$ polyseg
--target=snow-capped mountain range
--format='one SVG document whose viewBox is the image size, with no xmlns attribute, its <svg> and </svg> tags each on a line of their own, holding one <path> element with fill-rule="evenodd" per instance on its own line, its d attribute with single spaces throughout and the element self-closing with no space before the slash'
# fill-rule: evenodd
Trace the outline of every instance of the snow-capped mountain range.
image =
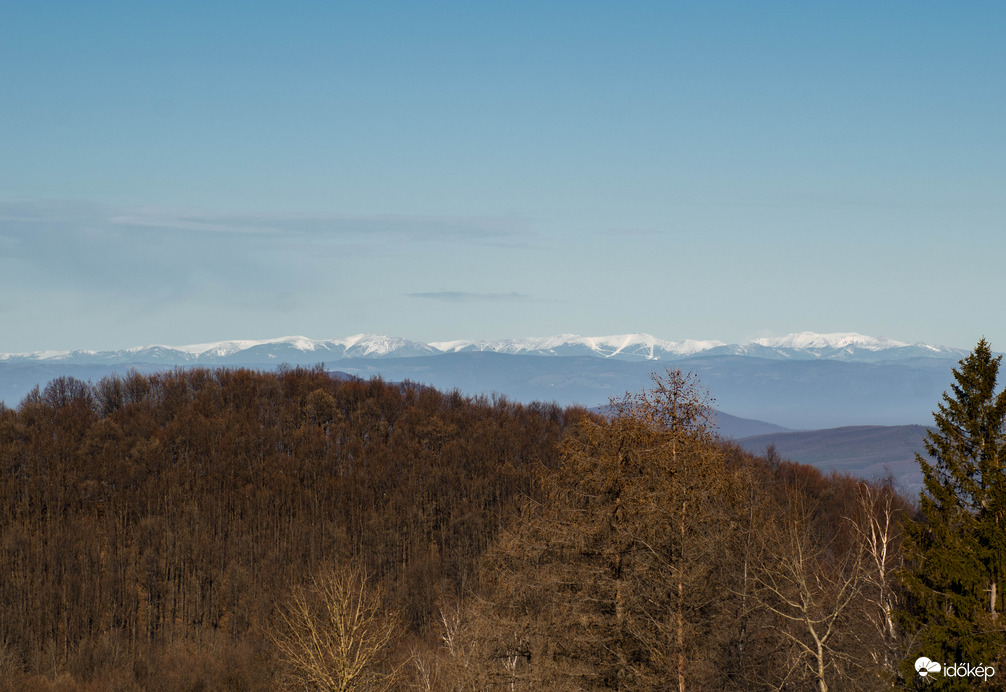
<svg viewBox="0 0 1006 692">
<path fill-rule="evenodd" d="M 940 358 L 958 358 L 966 354 L 963 350 L 868 336 L 852 332 L 823 334 L 803 332 L 780 337 L 760 338 L 738 344 L 729 344 L 715 340 L 664 340 L 645 333 L 592 337 L 564 334 L 554 336 L 492 340 L 460 340 L 425 343 L 396 337 L 360 334 L 340 339 L 316 340 L 298 336 L 261 340 L 234 340 L 178 346 L 153 345 L 109 351 L 43 351 L 0 355 L 0 362 L 15 363 L 37 362 L 79 364 L 111 364 L 144 363 L 170 365 L 206 364 L 211 365 L 270 363 L 310 364 L 351 359 L 399 358 L 457 353 L 486 352 L 519 355 L 556 356 L 589 356 L 628 361 L 667 361 L 704 356 L 745 356 L 779 360 L 830 360 L 875 362 L 919 357 Z"/>
</svg>

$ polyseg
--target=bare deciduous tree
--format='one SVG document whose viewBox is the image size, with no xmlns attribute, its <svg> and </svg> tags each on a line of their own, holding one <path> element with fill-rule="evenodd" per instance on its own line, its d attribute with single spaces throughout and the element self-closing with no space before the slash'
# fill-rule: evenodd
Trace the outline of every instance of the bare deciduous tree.
<svg viewBox="0 0 1006 692">
<path fill-rule="evenodd" d="M 307 585 L 294 587 L 288 599 L 278 610 L 278 622 L 271 635 L 280 657 L 290 668 L 292 678 L 310 689 L 344 692 L 374 692 L 393 689 L 400 671 L 391 667 L 388 658 L 399 631 L 399 617 L 384 612 L 381 592 L 368 586 L 366 574 L 361 569 L 345 566 L 316 574 Z"/>
<path fill-rule="evenodd" d="M 898 497 L 890 487 L 861 484 L 858 499 L 858 512 L 851 519 L 852 529 L 863 551 L 865 561 L 863 594 L 866 608 L 865 616 L 877 638 L 877 644 L 871 654 L 874 663 L 889 676 L 895 676 L 897 663 L 906 652 L 899 650 L 903 644 L 901 635 L 895 623 L 895 609 L 898 605 L 898 594 L 895 588 L 896 580 L 895 573 L 902 567 L 901 532 L 898 522 L 898 515 L 901 511 L 896 501 Z"/>
<path fill-rule="evenodd" d="M 783 690 L 789 684 L 811 684 L 820 692 L 826 692 L 837 678 L 848 682 L 856 677 L 859 668 L 855 653 L 840 643 L 844 635 L 855 628 L 848 626 L 866 585 L 865 555 L 858 544 L 847 550 L 836 550 L 813 533 L 811 517 L 798 499 L 794 499 L 787 515 L 772 530 L 765 533 L 762 548 L 753 568 L 754 598 L 759 605 L 778 619 L 775 630 L 788 645 L 788 654 L 777 680 L 768 682 Z"/>
</svg>

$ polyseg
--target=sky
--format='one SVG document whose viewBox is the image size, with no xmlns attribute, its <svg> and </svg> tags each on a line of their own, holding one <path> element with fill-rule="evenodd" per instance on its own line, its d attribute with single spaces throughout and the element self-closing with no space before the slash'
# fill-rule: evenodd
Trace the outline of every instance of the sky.
<svg viewBox="0 0 1006 692">
<path fill-rule="evenodd" d="M 996 350 L 1006 350 L 1006 127 L 1006 4 L 990 2 L 532 2 L 6 2 L 0 9 L 0 352 L 192 343 L 299 335 L 322 339 L 369 333 L 433 340 L 646 332 L 665 339 L 718 339 L 730 343 L 800 331 L 849 332 L 967 348 L 984 335 Z"/>
</svg>

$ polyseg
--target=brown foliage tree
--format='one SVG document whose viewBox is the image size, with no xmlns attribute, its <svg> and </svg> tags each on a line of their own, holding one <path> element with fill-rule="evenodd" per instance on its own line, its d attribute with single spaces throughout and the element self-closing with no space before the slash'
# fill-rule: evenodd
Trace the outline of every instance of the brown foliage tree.
<svg viewBox="0 0 1006 692">
<path fill-rule="evenodd" d="M 517 658 L 510 666 L 512 678 L 531 689 L 657 689 L 671 681 L 680 691 L 716 676 L 716 664 L 704 650 L 709 632 L 717 626 L 719 603 L 726 590 L 722 571 L 735 524 L 739 486 L 708 426 L 709 404 L 693 377 L 669 370 L 648 392 L 611 402 L 611 416 L 584 418 L 563 446 L 563 465 L 542 479 L 547 491 L 541 503 L 528 503 L 521 527 L 506 535 L 488 561 L 489 599 L 498 622 L 497 661 Z"/>
</svg>

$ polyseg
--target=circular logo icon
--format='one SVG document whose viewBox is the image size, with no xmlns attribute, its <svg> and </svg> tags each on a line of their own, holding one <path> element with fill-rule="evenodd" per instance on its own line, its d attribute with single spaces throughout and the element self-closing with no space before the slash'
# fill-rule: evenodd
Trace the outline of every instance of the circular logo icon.
<svg viewBox="0 0 1006 692">
<path fill-rule="evenodd" d="M 923 656 L 918 658 L 915 662 L 915 668 L 921 677 L 925 677 L 933 673 L 937 673 L 941 672 L 941 664 Z"/>
</svg>

